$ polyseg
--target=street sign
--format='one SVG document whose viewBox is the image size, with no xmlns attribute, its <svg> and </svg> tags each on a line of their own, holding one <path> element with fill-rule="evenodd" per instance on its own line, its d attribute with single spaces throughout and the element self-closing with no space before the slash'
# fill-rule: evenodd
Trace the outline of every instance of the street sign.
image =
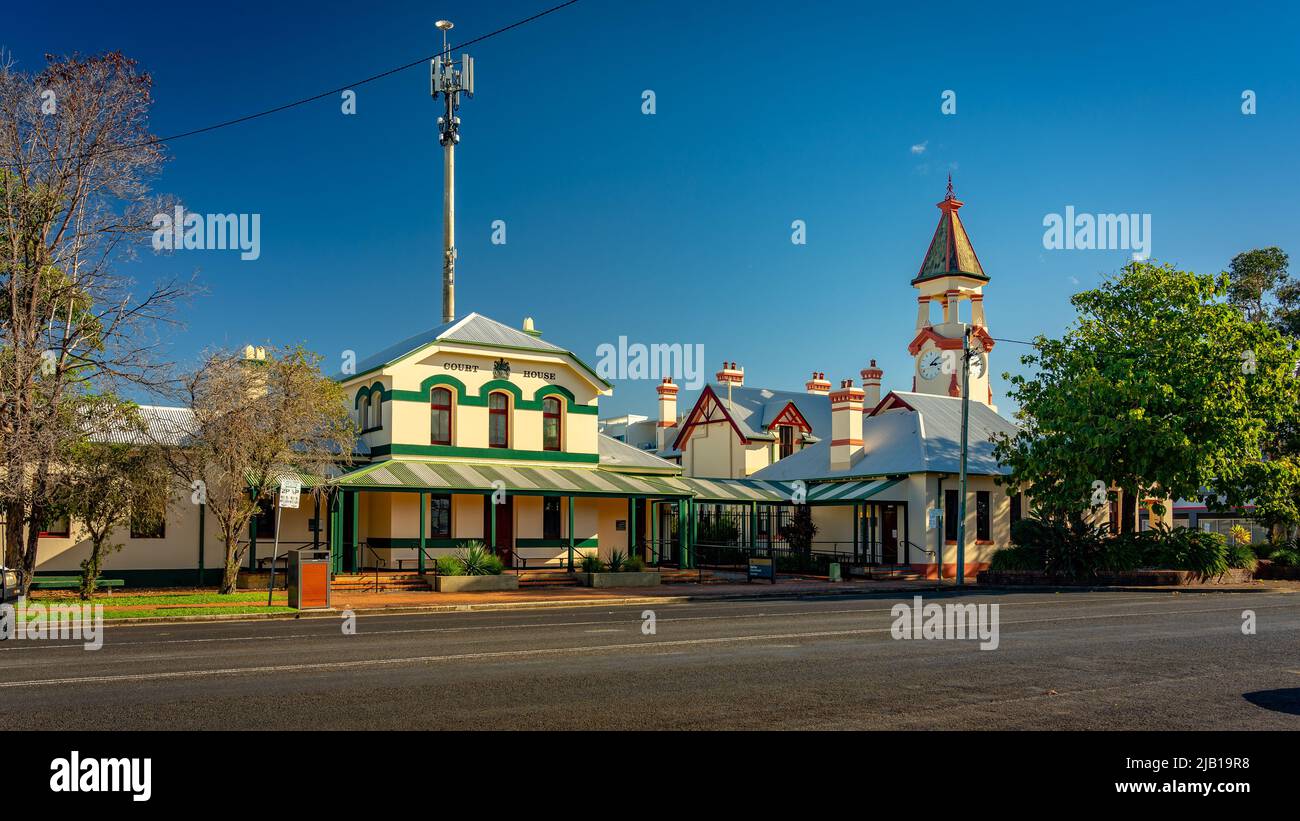
<svg viewBox="0 0 1300 821">
<path fill-rule="evenodd" d="M 775 584 L 775 564 L 773 559 L 769 557 L 764 557 L 752 556 L 749 558 L 747 575 L 749 582 L 756 578 L 761 579 L 768 579 Z"/>
<path fill-rule="evenodd" d="M 932 529 L 936 529 L 941 526 L 943 517 L 942 510 L 939 508 L 932 508 L 929 512 L 929 527 Z"/>
<path fill-rule="evenodd" d="M 279 507 L 295 509 L 299 507 L 302 485 L 300 480 L 295 478 L 281 478 L 279 488 Z"/>
</svg>

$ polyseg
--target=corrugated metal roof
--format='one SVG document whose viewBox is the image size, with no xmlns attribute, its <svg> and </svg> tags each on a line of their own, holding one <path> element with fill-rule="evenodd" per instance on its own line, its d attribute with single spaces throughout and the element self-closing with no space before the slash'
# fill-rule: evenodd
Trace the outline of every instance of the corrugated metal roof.
<svg viewBox="0 0 1300 821">
<path fill-rule="evenodd" d="M 141 405 L 138 409 L 138 417 L 142 423 L 141 427 L 120 424 L 109 427 L 100 426 L 90 435 L 93 441 L 117 444 L 138 445 L 154 444 L 173 447 L 183 447 L 188 445 L 196 430 L 196 422 L 192 409 L 182 407 Z M 354 455 L 368 456 L 370 452 L 368 445 L 358 437 L 354 445 Z"/>
<path fill-rule="evenodd" d="M 603 434 L 598 434 L 598 450 L 601 467 L 626 468 L 640 470 L 651 470 L 680 473 L 680 466 L 660 458 L 650 451 L 643 450 Z"/>
<path fill-rule="evenodd" d="M 359 469 L 341 477 L 337 483 L 344 488 L 381 490 L 418 489 L 435 492 L 467 491 L 492 492 L 500 481 L 508 492 L 520 494 L 551 493 L 585 495 L 607 495 L 688 496 L 689 492 L 665 486 L 661 480 L 665 478 L 634 475 L 596 468 L 538 467 L 460 462 L 444 462 L 392 459 Z"/>
<path fill-rule="evenodd" d="M 806 501 L 811 504 L 841 503 L 863 501 L 901 482 L 903 479 L 879 479 L 875 480 L 821 483 L 808 488 Z"/>
<path fill-rule="evenodd" d="M 825 440 L 783 459 L 755 473 L 754 478 L 780 481 L 891 475 L 927 472 L 958 473 L 960 468 L 961 399 L 908 392 L 892 392 L 892 396 L 906 403 L 912 410 L 899 408 L 866 417 L 863 422 L 863 448 L 851 467 L 837 471 L 830 470 L 830 443 Z M 1014 435 L 1017 429 L 1014 423 L 1002 417 L 986 404 L 972 400 L 970 404 L 967 472 L 979 475 L 1004 475 L 1010 472 L 994 458 L 991 437 L 999 432 Z"/>
</svg>

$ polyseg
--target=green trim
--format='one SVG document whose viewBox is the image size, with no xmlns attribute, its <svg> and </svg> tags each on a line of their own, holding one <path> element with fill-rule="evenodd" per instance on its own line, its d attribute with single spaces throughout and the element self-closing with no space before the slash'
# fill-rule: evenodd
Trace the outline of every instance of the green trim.
<svg viewBox="0 0 1300 821">
<path fill-rule="evenodd" d="M 516 538 L 516 548 L 564 548 L 569 545 L 569 541 L 563 538 L 559 539 L 529 538 Z M 577 539 L 573 542 L 576 548 L 598 548 L 598 538 L 589 538 L 587 539 Z"/>
<path fill-rule="evenodd" d="M 591 376 L 599 384 L 611 389 L 613 385 L 599 375 L 597 371 L 576 355 L 563 349 L 549 349 L 488 343 L 466 342 L 457 339 L 435 339 L 388 362 L 374 366 L 358 374 L 349 375 L 346 381 L 350 381 L 401 362 L 434 346 L 455 346 L 472 351 L 476 349 L 507 350 L 534 353 L 552 356 L 567 357 L 577 364 Z"/>
<path fill-rule="evenodd" d="M 365 540 L 372 549 L 396 549 L 419 548 L 421 539 L 414 537 L 387 538 L 369 537 Z M 425 537 L 424 546 L 428 548 L 454 548 L 469 538 L 441 538 Z"/>
<path fill-rule="evenodd" d="M 455 390 L 457 404 L 474 407 L 487 407 L 489 394 L 495 390 L 501 390 L 512 393 L 516 410 L 542 411 L 542 398 L 556 393 L 567 399 L 567 411 L 571 413 L 597 415 L 599 411 L 598 406 L 579 404 L 573 393 L 558 385 L 544 385 L 536 391 L 532 399 L 524 398 L 522 389 L 516 384 L 507 380 L 493 379 L 483 384 L 476 395 L 470 394 L 464 382 L 448 374 L 435 374 L 421 381 L 419 390 L 407 390 L 395 389 L 384 394 L 393 401 L 414 402 L 428 404 L 431 390 L 434 386 L 448 386 Z"/>
<path fill-rule="evenodd" d="M 382 382 L 376 382 L 371 385 L 359 388 L 354 399 L 354 410 L 359 408 L 362 397 L 364 396 L 368 399 L 371 394 L 378 390 L 381 396 L 381 402 L 390 400 L 390 392 L 388 392 Z"/>
<path fill-rule="evenodd" d="M 501 448 L 469 448 L 441 445 L 419 445 L 393 444 L 372 446 L 371 451 L 372 456 L 430 456 L 450 458 L 486 459 L 544 462 L 599 463 L 599 455 L 592 453 L 573 453 L 558 451 L 536 451 Z M 379 462 L 375 467 L 383 464 Z"/>
</svg>

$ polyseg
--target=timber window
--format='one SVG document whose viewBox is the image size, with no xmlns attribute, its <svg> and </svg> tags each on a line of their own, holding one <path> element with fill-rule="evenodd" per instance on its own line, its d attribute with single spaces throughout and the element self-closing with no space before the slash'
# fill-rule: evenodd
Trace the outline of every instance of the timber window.
<svg viewBox="0 0 1300 821">
<path fill-rule="evenodd" d="M 452 401 L 451 390 L 444 388 L 436 388 L 430 393 L 431 419 L 431 444 L 438 445 L 452 445 Z"/>
<path fill-rule="evenodd" d="M 562 409 L 560 400 L 552 396 L 543 399 L 543 450 L 554 451 L 561 451 L 562 421 Z"/>
<path fill-rule="evenodd" d="M 505 393 L 495 392 L 489 395 L 489 446 L 496 448 L 509 448 L 509 399 Z"/>
</svg>

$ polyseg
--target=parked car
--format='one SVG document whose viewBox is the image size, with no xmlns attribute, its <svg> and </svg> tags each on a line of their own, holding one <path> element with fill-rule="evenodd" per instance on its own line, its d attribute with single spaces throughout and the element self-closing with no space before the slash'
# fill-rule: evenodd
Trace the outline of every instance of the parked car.
<svg viewBox="0 0 1300 821">
<path fill-rule="evenodd" d="M 0 566 L 0 604 L 16 600 L 18 597 L 18 581 L 16 571 Z"/>
</svg>

